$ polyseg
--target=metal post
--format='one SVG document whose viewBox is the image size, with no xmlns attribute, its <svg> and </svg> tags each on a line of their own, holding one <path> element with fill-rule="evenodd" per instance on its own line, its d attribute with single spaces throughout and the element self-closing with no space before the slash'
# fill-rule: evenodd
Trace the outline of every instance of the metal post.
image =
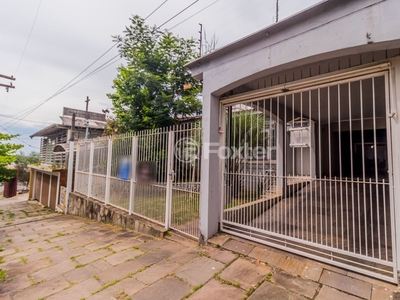
<svg viewBox="0 0 400 300">
<path fill-rule="evenodd" d="M 165 228 L 168 230 L 170 226 L 171 215 L 172 193 L 172 183 L 174 179 L 173 161 L 175 160 L 173 159 L 174 153 L 174 131 L 170 131 L 168 134 L 168 155 L 167 172 L 168 176 L 167 178 L 166 199 L 166 207 L 165 224 Z"/>
<path fill-rule="evenodd" d="M 88 187 L 87 197 L 90 198 L 91 196 L 91 191 L 93 175 L 93 168 L 94 144 L 92 140 L 90 143 L 90 152 L 89 169 Z"/>
<path fill-rule="evenodd" d="M 134 209 L 134 204 L 136 185 L 137 180 L 136 175 L 137 154 L 138 152 L 138 138 L 139 137 L 136 136 L 132 137 L 132 142 L 131 163 L 131 170 L 130 191 L 129 213 L 130 215 L 133 213 Z"/>
<path fill-rule="evenodd" d="M 113 140 L 110 138 L 108 141 L 107 163 L 106 176 L 106 180 L 105 199 L 105 204 L 107 205 L 109 204 L 110 192 L 111 171 L 112 157 L 112 144 Z"/>
<path fill-rule="evenodd" d="M 74 147 L 74 141 L 70 141 L 70 145 L 68 165 L 67 184 L 67 189 L 65 203 L 65 209 L 64 207 L 65 213 L 68 213 L 69 197 L 72 187 L 73 167 Z M 76 175 L 75 177 L 75 182 L 76 180 Z M 77 161 L 76 164 L 78 163 Z"/>
<path fill-rule="evenodd" d="M 88 137 L 88 130 L 89 126 L 88 117 L 88 108 L 89 102 L 90 100 L 88 96 L 87 97 L 86 101 L 85 99 L 86 105 L 86 125 L 85 140 L 86 141 Z"/>
</svg>

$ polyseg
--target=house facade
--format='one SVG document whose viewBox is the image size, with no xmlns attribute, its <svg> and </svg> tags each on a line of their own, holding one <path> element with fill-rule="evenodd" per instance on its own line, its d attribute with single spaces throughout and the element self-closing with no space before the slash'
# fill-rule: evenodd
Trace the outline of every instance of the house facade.
<svg viewBox="0 0 400 300">
<path fill-rule="evenodd" d="M 294 16 L 272 25 L 190 63 L 188 67 L 196 78 L 203 81 L 203 154 L 201 164 L 200 229 L 202 239 L 206 240 L 219 231 L 225 232 L 392 282 L 398 282 L 400 246 L 400 187 L 400 120 L 398 111 L 400 83 L 400 21 L 397 14 L 400 8 L 400 2 L 393 0 L 333 0 L 322 2 Z"/>
</svg>

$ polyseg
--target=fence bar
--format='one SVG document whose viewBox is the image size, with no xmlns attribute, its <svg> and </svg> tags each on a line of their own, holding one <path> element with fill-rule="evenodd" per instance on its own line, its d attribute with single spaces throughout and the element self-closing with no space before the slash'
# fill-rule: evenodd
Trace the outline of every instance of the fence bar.
<svg viewBox="0 0 400 300">
<path fill-rule="evenodd" d="M 138 149 L 138 138 L 139 137 L 136 136 L 132 137 L 132 141 L 131 162 L 131 170 L 130 189 L 130 193 L 129 210 L 129 214 L 132 214 L 134 209 L 134 201 L 136 190 L 136 181 L 137 183 L 136 172 L 137 157 Z"/>
<path fill-rule="evenodd" d="M 70 141 L 70 150 L 68 164 L 67 184 L 67 190 L 65 202 L 65 213 L 68 213 L 69 197 L 70 193 L 72 189 L 72 184 L 73 168 L 74 148 L 74 141 Z M 76 185 L 76 175 L 75 177 L 75 187 Z M 58 187 L 60 185 L 57 185 L 57 189 Z M 57 190 L 57 194 L 58 196 L 58 192 Z M 76 164 L 78 163 L 77 161 Z"/>
<path fill-rule="evenodd" d="M 174 133 L 175 132 L 171 131 L 168 134 L 168 150 L 167 175 L 167 179 L 166 200 L 165 225 L 165 228 L 168 230 L 170 226 L 171 222 L 170 216 L 171 216 L 172 193 L 172 187 L 174 176 L 173 164 L 174 162 Z"/>
<path fill-rule="evenodd" d="M 88 187 L 87 197 L 90 198 L 91 196 L 91 190 L 93 178 L 93 168 L 94 150 L 94 143 L 92 140 L 90 143 L 90 152 L 89 169 Z"/>
<path fill-rule="evenodd" d="M 108 139 L 108 144 L 107 161 L 106 180 L 105 199 L 105 204 L 108 205 L 110 201 L 110 183 L 111 179 L 110 178 L 111 174 L 112 156 L 112 145 L 113 141 L 110 137 L 110 139 Z"/>
</svg>

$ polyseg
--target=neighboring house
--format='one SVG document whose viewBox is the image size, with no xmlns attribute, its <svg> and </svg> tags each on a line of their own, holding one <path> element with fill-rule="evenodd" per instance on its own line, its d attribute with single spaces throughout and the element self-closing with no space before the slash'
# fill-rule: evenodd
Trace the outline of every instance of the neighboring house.
<svg viewBox="0 0 400 300">
<path fill-rule="evenodd" d="M 188 67 L 196 78 L 203 81 L 203 104 L 202 119 L 204 155 L 201 164 L 200 228 L 202 237 L 206 240 L 219 231 L 232 234 L 392 282 L 397 282 L 400 265 L 400 206 L 396 205 L 400 198 L 400 121 L 398 109 L 400 105 L 400 19 L 398 15 L 400 4 L 399 0 L 332 0 L 323 2 L 189 63 Z M 257 148 L 258 153 L 247 158 L 220 157 L 217 145 L 246 152 L 246 147 Z M 260 126 L 255 120 L 262 115 L 265 124 Z"/>
<path fill-rule="evenodd" d="M 75 112 L 75 121 L 74 140 L 81 140 L 85 138 L 86 132 L 86 114 L 88 117 L 88 138 L 94 138 L 102 135 L 106 122 L 105 114 L 90 112 L 86 113 L 86 111 L 63 107 L 63 116 L 60 116 L 62 124 L 53 124 L 37 132 L 29 137 L 41 137 L 40 158 L 41 165 L 37 166 L 31 166 L 31 175 L 29 195 L 29 199 L 36 199 L 44 205 L 56 210 L 58 208 L 63 210 L 63 205 L 62 201 L 67 181 L 67 167 L 69 152 L 69 143 L 72 133 L 72 117 Z"/>
</svg>

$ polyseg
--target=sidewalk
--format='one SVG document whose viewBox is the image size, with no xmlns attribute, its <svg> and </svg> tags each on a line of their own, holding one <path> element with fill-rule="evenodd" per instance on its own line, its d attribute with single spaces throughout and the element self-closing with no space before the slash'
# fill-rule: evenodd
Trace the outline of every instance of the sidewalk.
<svg viewBox="0 0 400 300">
<path fill-rule="evenodd" d="M 209 246 L 199 247 L 197 243 L 174 233 L 164 239 L 160 239 L 110 225 L 98 223 L 74 216 L 58 214 L 40 207 L 36 202 L 26 201 L 26 194 L 0 201 L 0 269 L 0 300 L 7 299 L 91 299 L 219 299 L 337 299 L 400 299 L 396 286 L 258 244 L 223 234 L 213 237 Z"/>
</svg>

